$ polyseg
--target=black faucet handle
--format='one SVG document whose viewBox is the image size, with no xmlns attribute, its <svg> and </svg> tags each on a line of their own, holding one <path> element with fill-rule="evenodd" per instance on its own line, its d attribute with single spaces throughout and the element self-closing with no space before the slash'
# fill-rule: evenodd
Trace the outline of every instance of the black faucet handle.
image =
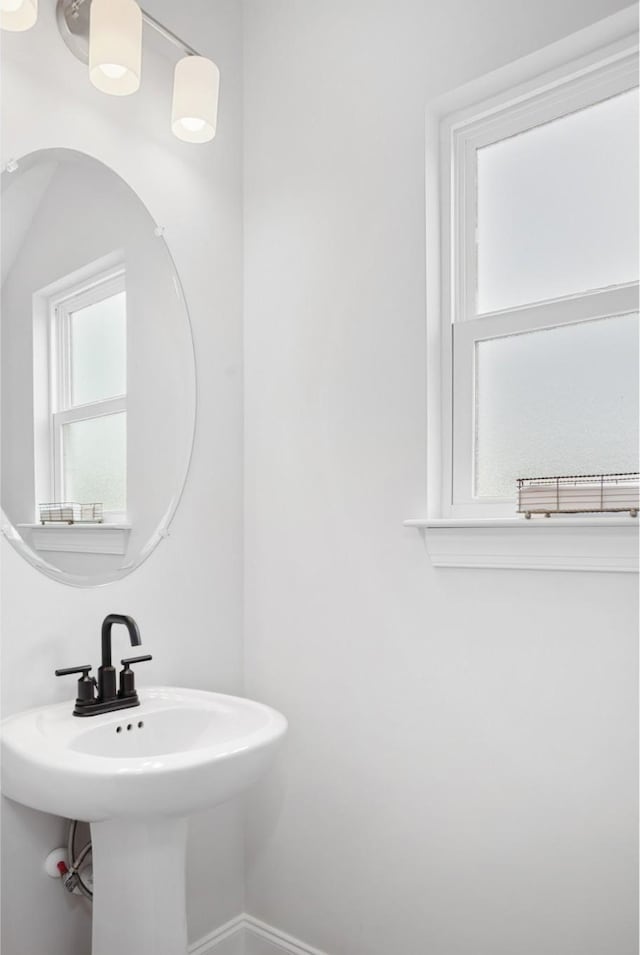
<svg viewBox="0 0 640 955">
<path fill-rule="evenodd" d="M 94 688 L 97 684 L 95 678 L 90 678 L 89 673 L 92 668 L 89 664 L 85 666 L 55 669 L 55 676 L 63 676 L 81 673 L 77 683 L 77 688 L 76 707 L 73 714 L 78 715 L 78 710 L 80 710 L 88 704 L 93 704 L 94 700 Z"/>
<path fill-rule="evenodd" d="M 78 673 L 82 673 L 84 678 L 88 678 L 88 674 L 91 670 L 92 666 L 90 665 L 83 666 L 66 668 L 55 669 L 55 676 L 63 676 L 70 675 Z"/>
<path fill-rule="evenodd" d="M 137 693 L 135 687 L 135 677 L 134 672 L 129 668 L 133 664 L 152 660 L 152 655 L 144 655 L 123 659 L 121 661 L 123 668 L 120 672 L 119 690 L 118 695 L 120 699 L 133 699 L 137 700 Z"/>
<path fill-rule="evenodd" d="M 121 664 L 128 669 L 130 665 L 142 662 L 151 661 L 152 659 L 152 655 L 148 654 L 120 660 Z"/>
</svg>

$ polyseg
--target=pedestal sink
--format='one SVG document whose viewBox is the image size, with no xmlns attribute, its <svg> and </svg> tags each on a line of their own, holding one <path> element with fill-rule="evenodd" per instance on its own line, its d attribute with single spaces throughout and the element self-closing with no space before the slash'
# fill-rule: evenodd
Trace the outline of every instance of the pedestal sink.
<svg viewBox="0 0 640 955">
<path fill-rule="evenodd" d="M 57 704 L 30 710 L 3 720 L 0 730 L 3 795 L 34 809 L 91 823 L 94 885 L 92 955 L 186 955 L 185 868 L 187 816 L 215 805 L 245 790 L 267 770 L 286 731 L 286 718 L 271 708 L 246 699 L 196 690 L 161 687 L 140 690 L 141 706 L 82 719 L 72 715 L 73 703 Z"/>
</svg>

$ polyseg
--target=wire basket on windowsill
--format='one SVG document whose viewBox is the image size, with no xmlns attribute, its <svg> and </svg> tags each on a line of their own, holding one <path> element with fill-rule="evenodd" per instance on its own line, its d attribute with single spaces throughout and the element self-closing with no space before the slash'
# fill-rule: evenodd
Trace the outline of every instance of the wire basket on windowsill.
<svg viewBox="0 0 640 955">
<path fill-rule="evenodd" d="M 39 504 L 39 519 L 43 525 L 48 522 L 55 523 L 65 523 L 71 525 L 77 523 L 103 523 L 103 503 L 94 503 L 82 504 L 67 502 L 53 502 Z"/>
<path fill-rule="evenodd" d="M 637 517 L 640 506 L 640 472 L 621 472 L 605 474 L 560 476 L 517 479 L 518 491 L 518 512 L 529 518 L 535 514 L 542 514 L 546 517 L 556 514 L 572 514 L 606 512 L 629 512 L 630 516 Z"/>
</svg>

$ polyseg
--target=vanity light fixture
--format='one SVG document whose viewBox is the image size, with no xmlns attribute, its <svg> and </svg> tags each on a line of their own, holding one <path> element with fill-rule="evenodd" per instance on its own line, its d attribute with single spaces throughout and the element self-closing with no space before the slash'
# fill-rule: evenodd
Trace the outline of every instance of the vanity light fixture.
<svg viewBox="0 0 640 955">
<path fill-rule="evenodd" d="M 220 75 L 218 67 L 140 7 L 135 0 L 57 0 L 56 13 L 58 28 L 66 45 L 79 60 L 88 64 L 91 82 L 100 90 L 111 95 L 129 95 L 139 89 L 141 74 L 142 44 L 142 26 L 143 22 L 184 54 L 175 69 L 171 121 L 172 129 L 177 138 L 189 143 L 204 143 L 213 139 L 216 131 Z M 38 0 L 0 0 L 0 27 L 10 30 L 26 30 L 36 22 Z"/>
<path fill-rule="evenodd" d="M 37 19 L 38 5 L 38 0 L 0 0 L 0 28 L 14 32 L 25 31 L 34 25 Z"/>
<path fill-rule="evenodd" d="M 92 0 L 90 12 L 89 69 L 91 82 L 100 90 L 111 95 L 128 95 L 137 91 L 140 84 L 142 49 L 142 12 L 136 0 Z"/>
<path fill-rule="evenodd" d="M 178 62 L 175 69 L 172 110 L 172 129 L 177 138 L 187 142 L 200 143 L 213 139 L 216 129 L 219 82 L 220 73 L 217 66 L 209 59 L 198 56 L 186 56 Z"/>
</svg>

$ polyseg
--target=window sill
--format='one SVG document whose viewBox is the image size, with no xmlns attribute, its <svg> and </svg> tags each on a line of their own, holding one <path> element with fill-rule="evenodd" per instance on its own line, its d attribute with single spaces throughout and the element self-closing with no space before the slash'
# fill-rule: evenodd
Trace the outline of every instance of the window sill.
<svg viewBox="0 0 640 955">
<path fill-rule="evenodd" d="M 107 523 L 97 524 L 52 524 L 28 523 L 18 525 L 19 530 L 27 532 L 32 548 L 40 552 L 89 553 L 93 554 L 122 555 L 126 553 L 131 524 L 112 524 Z"/>
<path fill-rule="evenodd" d="M 638 520 L 628 517 L 609 517 L 553 518 L 447 519 L 417 519 L 405 521 L 405 526 L 416 528 L 422 533 L 432 564 L 437 567 L 576 570 L 587 571 L 638 573 Z"/>
</svg>

